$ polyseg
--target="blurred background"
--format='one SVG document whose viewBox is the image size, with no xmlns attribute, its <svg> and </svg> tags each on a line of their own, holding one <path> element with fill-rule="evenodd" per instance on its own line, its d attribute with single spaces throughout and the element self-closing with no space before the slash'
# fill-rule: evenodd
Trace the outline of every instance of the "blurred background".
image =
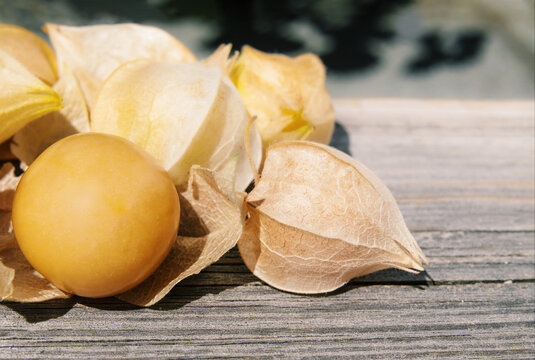
<svg viewBox="0 0 535 360">
<path fill-rule="evenodd" d="M 535 2 L 531 0 L 390 0 L 290 0 L 286 1 L 252 0 L 219 1 L 205 0 L 0 0 L 0 22 L 23 26 L 45 37 L 40 28 L 46 22 L 73 25 L 131 22 L 153 25 L 163 28 L 178 38 L 200 58 L 206 57 L 221 42 L 231 42 L 236 50 L 246 43 L 266 52 L 277 52 L 294 55 L 310 51 L 319 55 L 327 66 L 327 88 L 335 98 L 367 97 L 465 98 L 482 99 L 533 99 L 535 95 Z"/>
</svg>

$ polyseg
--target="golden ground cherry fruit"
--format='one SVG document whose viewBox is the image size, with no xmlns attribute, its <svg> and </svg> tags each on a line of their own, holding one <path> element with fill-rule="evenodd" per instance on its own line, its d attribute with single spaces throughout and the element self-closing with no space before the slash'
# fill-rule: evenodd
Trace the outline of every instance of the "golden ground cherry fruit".
<svg viewBox="0 0 535 360">
<path fill-rule="evenodd" d="M 130 289 L 146 279 L 164 260 L 177 236 L 180 208 L 177 192 L 169 175 L 153 158 L 136 145 L 117 136 L 95 133 L 85 133 L 64 138 L 51 146 L 34 161 L 23 176 L 16 190 L 13 207 L 13 226 L 19 246 L 31 265 L 57 287 L 67 292 L 88 297 L 101 297 L 114 295 Z"/>
</svg>

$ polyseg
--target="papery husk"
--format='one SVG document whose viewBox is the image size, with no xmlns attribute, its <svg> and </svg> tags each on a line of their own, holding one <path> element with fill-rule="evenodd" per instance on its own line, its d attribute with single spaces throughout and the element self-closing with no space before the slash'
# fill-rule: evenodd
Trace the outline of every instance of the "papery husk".
<svg viewBox="0 0 535 360">
<path fill-rule="evenodd" d="M 4 161 L 15 160 L 16 158 L 14 154 L 11 151 L 10 146 L 11 148 L 11 142 L 9 138 L 8 140 L 7 140 L 0 144 L 0 161 Z"/>
<path fill-rule="evenodd" d="M 0 169 L 0 211 L 11 211 L 15 191 L 21 176 L 15 176 L 15 170 L 14 166 L 10 163 L 4 163 Z M 0 234 L 2 234 L 2 230 L 0 227 Z"/>
<path fill-rule="evenodd" d="M 257 277 L 276 288 L 290 292 L 313 294 L 333 291 L 355 277 L 391 267 L 411 272 L 423 271 L 422 262 L 427 262 L 424 255 L 406 226 L 395 200 L 384 184 L 367 168 L 356 160 L 333 148 L 312 142 L 294 141 L 276 144 L 268 149 L 261 180 L 246 199 L 250 217 L 246 223 L 243 235 L 238 244 L 241 255 L 246 265 Z"/>
<path fill-rule="evenodd" d="M 330 97 L 325 87 L 326 74 L 324 65 L 316 55 L 310 54 L 305 54 L 292 58 L 284 55 L 263 53 L 248 46 L 244 46 L 238 59 L 233 65 L 230 76 L 244 100 L 245 105 L 250 115 L 257 117 L 256 124 L 261 135 L 265 147 L 277 142 L 287 140 L 308 140 L 328 144 L 333 133 L 335 116 Z"/>
<path fill-rule="evenodd" d="M 13 57 L 23 65 L 33 74 L 48 85 L 53 85 L 57 79 L 57 69 L 56 58 L 53 51 L 45 41 L 35 34 L 19 26 L 7 24 L 0 24 L 0 50 L 4 51 Z"/>
<path fill-rule="evenodd" d="M 220 68 L 222 72 L 228 76 L 230 76 L 231 71 L 239 56 L 239 52 L 237 51 L 230 57 L 230 53 L 232 49 L 232 44 L 221 44 L 210 56 L 202 60 L 202 64 L 208 67 L 216 67 Z"/>
<path fill-rule="evenodd" d="M 144 148 L 149 153 L 158 160 L 169 173 L 177 186 L 187 182 L 189 169 L 195 164 L 214 170 L 218 170 L 235 155 L 239 155 L 236 179 L 236 189 L 240 191 L 245 189 L 253 177 L 253 173 L 249 165 L 245 148 L 244 137 L 249 119 L 240 96 L 234 86 L 218 67 L 206 67 L 198 63 L 160 62 L 145 60 L 139 60 L 125 64 L 113 73 L 106 81 L 99 94 L 93 110 L 91 126 L 93 131 L 108 133 L 124 137 Z M 252 130 L 252 151 L 258 165 L 261 158 L 261 142 L 256 130 Z"/>
<path fill-rule="evenodd" d="M 60 290 L 53 285 L 34 269 L 28 262 L 18 247 L 14 247 L 0 251 L 0 273 L 5 273 L 5 279 L 0 281 L 0 288 L 4 288 L 8 290 L 0 295 L 0 299 L 8 301 L 23 302 L 39 302 L 61 298 L 69 298 L 71 295 Z"/>
<path fill-rule="evenodd" d="M 56 84 L 52 87 L 63 99 L 63 109 L 49 113 L 29 123 L 15 134 L 12 139 L 11 148 L 11 152 L 27 166 L 31 164 L 39 155 L 51 145 L 62 138 L 79 133 L 89 132 L 89 114 L 82 91 L 74 75 L 67 65 L 64 65 L 62 74 Z"/>
<path fill-rule="evenodd" d="M 168 33 L 156 27 L 128 23 L 126 24 L 82 26 L 79 27 L 50 24 L 45 25 L 44 30 L 48 33 L 60 65 L 59 73 L 63 72 L 61 64 L 65 63 L 70 67 L 79 81 L 89 107 L 91 109 L 97 94 L 104 80 L 117 68 L 127 62 L 137 59 L 148 59 L 166 61 L 179 61 L 192 62 L 196 60 L 192 52 L 178 40 Z"/>
<path fill-rule="evenodd" d="M 61 97 L 52 89 L 28 71 L 23 65 L 10 55 L 0 49 L 0 143 L 5 141 L 29 122 L 47 113 L 61 109 Z"/>
<path fill-rule="evenodd" d="M 13 294 L 13 282 L 15 275 L 15 270 L 5 265 L 2 260 L 2 254 L 6 248 L 10 247 L 15 240 L 13 235 L 5 234 L 0 234 L 0 301 L 5 300 Z M 3 214 L 0 211 L 0 221 L 2 221 Z"/>
<path fill-rule="evenodd" d="M 20 177 L 15 176 L 12 164 L 4 164 L 0 170 L 0 300 L 22 302 L 39 302 L 57 298 L 67 298 L 71 296 L 58 289 L 32 268 L 18 247 L 11 225 L 11 207 L 13 199 L 13 195 Z"/>
<path fill-rule="evenodd" d="M 242 210 L 243 197 L 233 192 L 233 179 L 229 177 L 235 172 L 236 161 L 231 161 L 231 170 L 223 168 L 219 173 L 195 165 L 191 170 L 187 187 L 180 189 L 179 193 L 181 208 L 181 216 L 179 230 L 179 235 L 169 254 L 160 267 L 145 281 L 133 289 L 117 296 L 121 300 L 140 306 L 151 306 L 163 298 L 177 283 L 190 276 L 196 274 L 219 259 L 229 250 L 235 246 L 242 233 L 244 217 Z"/>
</svg>

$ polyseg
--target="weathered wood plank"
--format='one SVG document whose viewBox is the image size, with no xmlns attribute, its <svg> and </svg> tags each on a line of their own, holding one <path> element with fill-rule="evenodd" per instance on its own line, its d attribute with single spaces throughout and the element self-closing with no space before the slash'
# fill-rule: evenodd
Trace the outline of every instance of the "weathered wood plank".
<svg viewBox="0 0 535 360">
<path fill-rule="evenodd" d="M 535 284 L 485 284 L 420 288 L 405 286 L 354 286 L 332 296 L 297 296 L 254 283 L 233 288 L 180 287 L 153 309 L 130 309 L 111 299 L 88 300 L 65 307 L 65 302 L 54 301 L 46 304 L 13 304 L 1 307 L 0 358 L 95 358 L 125 356 L 138 358 L 173 357 L 187 358 L 246 357 L 348 357 L 363 356 L 374 359 L 391 358 L 507 358 L 524 359 L 535 357 L 534 336 L 534 298 Z"/>
<path fill-rule="evenodd" d="M 444 197 L 428 198 L 423 195 L 417 198 L 401 198 L 398 203 L 406 222 L 410 229 L 419 231 L 430 230 L 457 231 L 535 231 L 535 199 L 521 199 L 473 198 L 461 197 L 457 199 L 453 196 L 444 195 Z"/>
<path fill-rule="evenodd" d="M 345 128 L 338 131 L 335 141 L 348 148 L 354 156 L 364 162 L 373 161 L 370 165 L 385 179 L 409 183 L 438 182 L 472 182 L 527 181 L 533 184 L 535 149 L 533 134 L 535 125 L 535 102 L 498 102 L 381 100 L 336 101 L 336 110 L 339 123 Z"/>
<path fill-rule="evenodd" d="M 368 100 L 340 100 L 335 103 L 340 124 L 333 142 L 337 147 L 346 150 L 373 170 L 391 189 L 398 200 L 409 227 L 419 230 L 535 230 L 535 136 L 535 103 L 530 101 L 508 101 L 500 102 L 439 100 L 433 101 L 372 99 Z"/>
<path fill-rule="evenodd" d="M 426 268 L 427 274 L 413 275 L 394 270 L 388 270 L 357 279 L 330 296 L 299 296 L 278 291 L 259 282 L 244 266 L 236 249 L 200 274 L 184 281 L 156 306 L 149 309 L 136 308 L 114 299 L 75 299 L 37 304 L 0 303 L 0 358 L 86 358 L 131 357 L 137 358 L 296 357 L 383 358 L 530 359 L 535 357 L 535 141 L 535 104 L 531 102 L 479 102 L 392 100 L 336 101 L 339 123 L 334 143 L 350 152 L 379 175 L 395 194 L 408 225 L 431 262 Z"/>
</svg>

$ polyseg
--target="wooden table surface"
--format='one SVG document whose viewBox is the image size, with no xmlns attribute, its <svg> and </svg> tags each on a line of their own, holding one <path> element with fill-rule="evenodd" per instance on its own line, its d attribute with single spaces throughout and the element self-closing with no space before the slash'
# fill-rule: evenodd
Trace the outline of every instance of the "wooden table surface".
<svg viewBox="0 0 535 360">
<path fill-rule="evenodd" d="M 112 298 L 94 300 L 77 298 L 34 304 L 0 303 L 0 358 L 188 358 L 337 357 L 381 359 L 462 358 L 533 359 L 535 355 L 535 126 L 534 103 L 525 101 L 479 102 L 368 99 L 364 100 L 336 100 L 337 124 L 333 145 L 350 153 L 373 170 L 389 187 L 397 199 L 407 223 L 430 262 L 424 274 L 414 275 L 395 270 L 388 270 L 355 279 L 335 293 L 324 296 L 301 296 L 278 291 L 257 280 L 243 264 L 235 248 L 217 263 L 180 284 L 165 298 L 152 308 L 137 308 Z"/>
</svg>

